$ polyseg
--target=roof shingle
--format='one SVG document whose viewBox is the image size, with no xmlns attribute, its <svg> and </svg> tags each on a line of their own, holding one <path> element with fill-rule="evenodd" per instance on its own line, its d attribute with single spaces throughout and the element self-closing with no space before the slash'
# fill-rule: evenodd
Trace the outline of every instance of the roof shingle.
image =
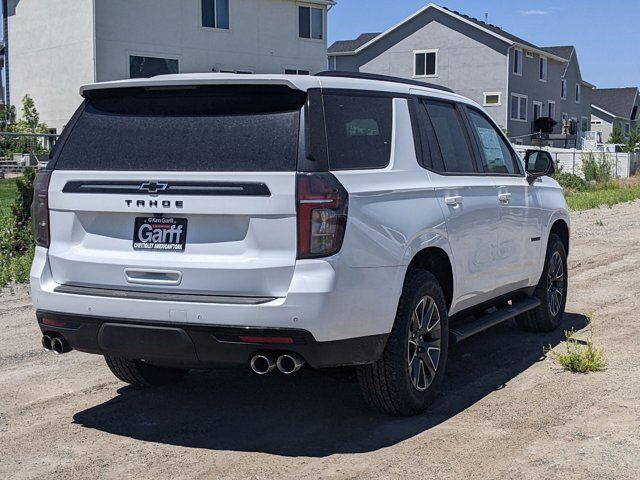
<svg viewBox="0 0 640 480">
<path fill-rule="evenodd" d="M 637 87 L 625 87 L 623 88 L 594 89 L 592 93 L 592 104 L 610 113 L 628 120 L 631 116 L 638 89 Z"/>
</svg>

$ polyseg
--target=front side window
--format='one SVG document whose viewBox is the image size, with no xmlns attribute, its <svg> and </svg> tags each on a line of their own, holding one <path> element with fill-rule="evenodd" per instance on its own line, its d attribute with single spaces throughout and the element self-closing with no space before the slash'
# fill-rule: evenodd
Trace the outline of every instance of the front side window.
<svg viewBox="0 0 640 480">
<path fill-rule="evenodd" d="M 393 109 L 392 98 L 367 96 L 331 95 L 323 95 L 329 160 L 329 166 L 331 170 L 346 170 L 384 168 L 389 164 L 391 155 L 392 127 Z"/>
<path fill-rule="evenodd" d="M 517 75 L 522 75 L 523 67 L 523 54 L 522 50 L 516 49 L 515 48 L 514 53 L 513 73 Z"/>
<path fill-rule="evenodd" d="M 512 152 L 503 138 L 492 124 L 484 115 L 473 109 L 469 109 L 469 116 L 477 134 L 479 139 L 481 150 L 488 173 L 501 174 L 518 174 L 519 170 L 516 166 Z"/>
<path fill-rule="evenodd" d="M 229 0 L 201 0 L 202 18 L 202 27 L 224 29 L 229 29 Z"/>
<path fill-rule="evenodd" d="M 323 39 L 324 25 L 324 13 L 323 9 L 310 7 L 299 6 L 299 37 L 303 38 L 321 40 Z"/>
<path fill-rule="evenodd" d="M 454 104 L 436 101 L 426 101 L 425 106 L 436 138 L 437 144 L 442 160 L 445 172 L 452 173 L 475 173 L 474 164 L 465 130 L 457 108 Z"/>
<path fill-rule="evenodd" d="M 437 76 L 437 50 L 431 50 L 427 51 L 418 51 L 414 52 L 414 76 L 420 77 L 431 76 Z"/>
<path fill-rule="evenodd" d="M 131 55 L 129 58 L 130 78 L 146 78 L 166 74 L 175 74 L 179 73 L 179 61 L 176 59 L 171 59 L 155 57 L 139 56 Z"/>
<path fill-rule="evenodd" d="M 501 105 L 501 92 L 485 92 L 484 95 L 484 106 L 497 106 Z"/>
<path fill-rule="evenodd" d="M 562 79 L 561 82 L 561 99 L 566 99 L 567 91 L 567 83 L 565 79 Z"/>
<path fill-rule="evenodd" d="M 576 84 L 575 89 L 575 101 L 576 103 L 580 103 L 581 99 L 581 86 L 580 84 Z"/>
</svg>

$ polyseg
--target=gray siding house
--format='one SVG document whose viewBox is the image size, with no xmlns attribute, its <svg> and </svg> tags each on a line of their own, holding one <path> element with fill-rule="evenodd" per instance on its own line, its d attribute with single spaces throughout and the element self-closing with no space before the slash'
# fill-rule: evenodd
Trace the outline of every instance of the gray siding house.
<svg viewBox="0 0 640 480">
<path fill-rule="evenodd" d="M 602 142 L 607 142 L 612 132 L 614 127 L 619 127 L 626 137 L 631 131 L 640 127 L 640 94 L 637 87 L 596 89 L 593 92 L 592 104 L 591 127 L 592 131 L 599 132 Z"/>
<path fill-rule="evenodd" d="M 442 85 L 474 100 L 485 107 L 495 120 L 516 143 L 530 143 L 536 118 L 551 117 L 558 122 L 553 133 L 562 134 L 562 117 L 576 120 L 576 132 L 589 129 L 591 110 L 591 90 L 595 87 L 582 79 L 575 48 L 571 46 L 543 48 L 507 32 L 496 26 L 430 3 L 425 7 L 386 31 L 378 33 L 365 33 L 353 40 L 335 42 L 328 50 L 329 70 L 355 71 L 390 75 Z"/>
</svg>

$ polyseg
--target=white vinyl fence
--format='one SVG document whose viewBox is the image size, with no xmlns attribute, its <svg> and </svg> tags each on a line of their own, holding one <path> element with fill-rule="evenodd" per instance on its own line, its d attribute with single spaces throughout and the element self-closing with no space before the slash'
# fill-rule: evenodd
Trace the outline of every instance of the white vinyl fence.
<svg viewBox="0 0 640 480">
<path fill-rule="evenodd" d="M 564 172 L 572 173 L 583 177 L 582 163 L 585 156 L 591 155 L 596 159 L 600 160 L 604 157 L 612 167 L 614 177 L 619 178 L 624 178 L 635 175 L 640 169 L 640 152 L 632 153 L 619 153 L 570 149 L 565 149 L 549 147 L 533 147 L 529 146 L 515 145 L 516 150 L 523 158 L 527 149 L 541 149 L 549 152 L 557 165 Z"/>
</svg>

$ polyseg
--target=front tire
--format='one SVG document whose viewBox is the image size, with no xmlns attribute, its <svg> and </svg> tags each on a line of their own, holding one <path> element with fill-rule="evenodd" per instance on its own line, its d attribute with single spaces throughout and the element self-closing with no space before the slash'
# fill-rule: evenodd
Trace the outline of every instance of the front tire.
<svg viewBox="0 0 640 480">
<path fill-rule="evenodd" d="M 564 313 L 567 296 L 567 256 L 564 244 L 558 235 L 550 234 L 545 260 L 545 265 L 543 273 L 533 295 L 541 300 L 540 306 L 517 317 L 516 322 L 521 329 L 532 332 L 548 332 L 557 328 L 561 323 Z"/>
<path fill-rule="evenodd" d="M 443 379 L 448 351 L 449 334 L 447 308 L 443 291 L 436 278 L 429 272 L 421 270 L 410 270 L 407 274 L 394 325 L 381 358 L 373 364 L 358 367 L 357 372 L 359 384 L 367 403 L 373 408 L 384 413 L 396 415 L 413 415 L 423 411 L 434 402 Z"/>
<path fill-rule="evenodd" d="M 189 369 L 184 369 L 164 367 L 149 364 L 140 360 L 128 359 L 123 357 L 105 356 L 106 362 L 112 373 L 120 380 L 135 386 L 141 386 L 143 387 L 167 385 L 179 382 L 188 373 Z"/>
</svg>

